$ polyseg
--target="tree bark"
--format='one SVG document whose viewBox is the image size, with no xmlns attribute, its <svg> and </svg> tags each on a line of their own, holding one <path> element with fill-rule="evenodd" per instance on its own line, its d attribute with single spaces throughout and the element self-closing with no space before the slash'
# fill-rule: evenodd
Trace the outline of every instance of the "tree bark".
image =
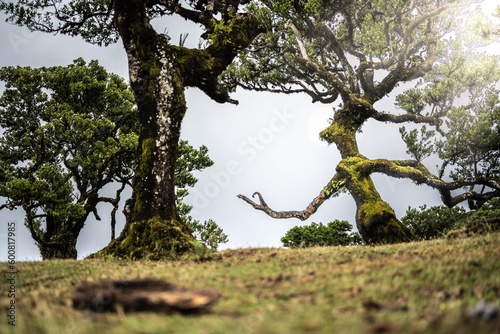
<svg viewBox="0 0 500 334">
<path fill-rule="evenodd" d="M 146 257 L 152 258 L 171 257 L 191 249 L 194 239 L 188 227 L 182 221 L 177 211 L 175 201 L 174 175 L 177 157 L 181 123 L 186 111 L 184 88 L 178 62 L 166 36 L 156 33 L 149 23 L 142 0 L 115 1 L 116 22 L 128 56 L 130 83 L 134 92 L 139 113 L 139 138 L 136 169 L 132 184 L 133 191 L 132 198 L 127 201 L 125 208 L 126 224 L 120 236 L 93 256 L 111 255 L 121 257 L 141 258 Z"/>
<path fill-rule="evenodd" d="M 25 223 L 29 230 L 38 247 L 43 260 L 58 259 L 77 259 L 77 254 L 76 245 L 78 236 L 81 230 L 79 226 L 83 226 L 88 214 L 84 215 L 79 221 L 61 221 L 50 215 L 44 216 L 45 220 L 45 231 L 41 231 L 40 229 L 35 227 L 39 218 L 27 207 L 23 207 L 27 214 Z"/>
<path fill-rule="evenodd" d="M 360 129 L 364 122 L 374 114 L 374 109 L 369 102 L 361 98 L 351 95 L 349 100 L 344 102 L 345 108 L 336 111 L 332 125 L 321 133 L 321 137 L 330 143 L 335 143 L 342 156 L 342 160 L 336 167 L 337 172 L 344 181 L 345 186 L 354 199 L 357 207 L 356 218 L 356 225 L 364 241 L 368 244 L 385 244 L 411 241 L 415 238 L 409 229 L 397 219 L 393 209 L 381 197 L 377 191 L 370 176 L 362 167 L 368 159 L 359 153 L 356 138 L 356 132 Z"/>
<path fill-rule="evenodd" d="M 186 109 L 184 91 L 185 87 L 198 87 L 218 103 L 233 102 L 229 97 L 227 89 L 219 84 L 217 78 L 241 50 L 247 47 L 262 30 L 259 20 L 250 15 L 235 15 L 228 23 L 227 32 L 220 34 L 217 40 L 204 50 L 192 49 L 170 45 L 168 37 L 155 31 L 150 24 L 146 9 L 146 2 L 142 0 L 123 0 L 114 2 L 115 22 L 121 36 L 128 56 L 130 83 L 134 93 L 139 113 L 139 140 L 136 171 L 132 182 L 133 194 L 125 206 L 126 225 L 120 236 L 114 240 L 106 248 L 90 257 L 109 255 L 122 257 L 159 259 L 173 257 L 193 249 L 194 238 L 188 227 L 181 219 L 177 210 L 174 179 L 181 125 Z"/>
<path fill-rule="evenodd" d="M 337 167 L 337 172 L 344 176 L 346 187 L 355 200 L 357 208 L 356 217 L 356 223 L 358 230 L 366 244 L 389 244 L 409 241 L 414 240 L 414 236 L 408 228 L 398 220 L 393 210 L 388 203 L 382 200 L 371 179 L 370 174 L 361 172 L 360 168 L 367 159 L 363 156 L 346 158 L 342 160 Z"/>
</svg>

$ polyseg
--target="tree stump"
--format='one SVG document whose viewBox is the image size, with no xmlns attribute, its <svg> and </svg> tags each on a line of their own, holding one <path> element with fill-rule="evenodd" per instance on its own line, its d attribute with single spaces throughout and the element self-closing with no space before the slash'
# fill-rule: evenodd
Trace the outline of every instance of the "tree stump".
<svg viewBox="0 0 500 334">
<path fill-rule="evenodd" d="M 116 312 L 122 309 L 124 312 L 147 311 L 173 313 L 177 312 L 184 313 L 197 312 L 206 308 L 220 298 L 223 292 L 215 290 L 203 290 L 182 288 L 161 280 L 149 279 L 144 280 L 116 281 L 104 280 L 96 283 L 84 282 L 77 287 L 75 295 L 72 300 L 72 304 L 75 309 L 88 309 L 95 312 Z"/>
</svg>

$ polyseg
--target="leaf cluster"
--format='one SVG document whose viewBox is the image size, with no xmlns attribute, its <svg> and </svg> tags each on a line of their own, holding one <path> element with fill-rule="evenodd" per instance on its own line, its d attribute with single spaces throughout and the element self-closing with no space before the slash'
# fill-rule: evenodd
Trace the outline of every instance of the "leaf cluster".
<svg viewBox="0 0 500 334">
<path fill-rule="evenodd" d="M 325 225 L 321 223 L 318 224 L 314 222 L 309 225 L 301 226 L 296 226 L 289 230 L 281 239 L 284 247 L 298 248 L 299 247 L 328 246 L 338 246 L 359 245 L 363 243 L 359 233 L 355 232 L 349 234 L 348 232 L 352 230 L 352 226 L 346 221 L 335 220 Z"/>
<path fill-rule="evenodd" d="M 190 220 L 187 222 L 189 227 L 195 238 L 208 247 L 214 251 L 217 251 L 219 246 L 220 245 L 228 242 L 228 236 L 224 233 L 222 228 L 216 224 L 216 222 L 211 219 L 207 220 L 203 224 L 195 220 Z"/>
<path fill-rule="evenodd" d="M 485 96 L 477 102 L 475 107 L 471 109 L 463 108 L 455 108 L 448 114 L 448 118 L 446 124 L 449 130 L 445 138 L 437 142 L 437 151 L 440 158 L 444 160 L 446 164 L 450 166 L 450 177 L 455 180 L 466 178 L 473 178 L 482 177 L 500 180 L 500 91 L 492 90 L 487 92 Z"/>
<path fill-rule="evenodd" d="M 176 166 L 175 176 L 176 196 L 176 204 L 179 214 L 184 222 L 186 223 L 196 239 L 206 246 L 217 252 L 219 245 L 228 242 L 228 236 L 223 231 L 221 227 L 216 224 L 216 222 L 210 219 L 202 224 L 189 215 L 193 207 L 182 202 L 189 193 L 188 187 L 194 187 L 198 180 L 193 174 L 193 171 L 200 171 L 205 168 L 212 166 L 214 162 L 208 157 L 208 148 L 203 145 L 198 149 L 193 148 L 187 141 L 181 140 L 179 143 L 179 154 Z"/>
<path fill-rule="evenodd" d="M 461 2 L 450 4 L 433 1 L 361 1 L 357 0 L 341 1 L 316 0 L 280 1 L 265 0 L 250 5 L 249 10 L 266 25 L 267 33 L 261 34 L 255 41 L 252 48 L 242 53 L 239 60 L 223 75 L 227 84 L 253 90 L 290 93 L 303 92 L 311 96 L 314 102 L 333 103 L 340 94 L 345 100 L 349 94 L 363 94 L 375 101 L 392 91 L 398 82 L 412 80 L 423 75 L 434 57 L 436 41 L 454 28 L 451 20 L 461 11 Z"/>
<path fill-rule="evenodd" d="M 408 208 L 405 215 L 401 220 L 412 232 L 416 237 L 424 240 L 428 240 L 444 236 L 446 233 L 452 230 L 463 227 L 464 223 L 458 222 L 466 216 L 466 210 L 460 207 L 449 208 L 445 206 L 434 206 L 429 208 L 425 205 L 419 207 L 419 209 L 412 208 Z"/>
<path fill-rule="evenodd" d="M 65 1 L 61 0 L 21 0 L 13 2 L 2 0 L 0 4 L 0 11 L 7 13 L 7 21 L 20 26 L 25 26 L 31 31 L 38 31 L 52 33 L 59 33 L 73 37 L 80 36 L 88 43 L 105 46 L 118 42 L 120 35 L 116 23 L 115 2 L 119 0 L 94 0 L 90 1 L 80 0 Z M 216 36 L 217 24 L 219 28 L 233 16 L 237 14 L 240 6 L 249 2 L 249 0 L 148 0 L 143 2 L 144 11 L 150 21 L 163 17 L 176 14 L 194 23 L 204 25 L 208 32 Z M 217 16 L 222 16 L 222 20 L 216 20 Z"/>
<path fill-rule="evenodd" d="M 31 31 L 39 31 L 53 33 L 59 33 L 74 37 L 75 36 L 80 36 L 87 42 L 99 45 L 108 45 L 117 42 L 119 38 L 118 32 L 114 24 L 113 9 L 113 0 L 95 0 L 91 1 L 77 0 L 66 1 L 60 0 L 20 0 L 15 2 L 5 1 L 0 1 L 0 10 L 5 12 L 8 16 L 8 21 L 19 26 L 25 26 Z"/>
<path fill-rule="evenodd" d="M 417 237 L 423 240 L 428 240 L 438 238 L 445 236 L 448 232 L 464 228 L 469 222 L 480 221 L 484 219 L 500 217 L 500 198 L 493 198 L 476 210 L 468 211 L 461 207 L 449 208 L 445 206 L 436 206 L 428 207 L 425 205 L 421 206 L 417 209 L 409 207 L 405 215 L 401 220 Z"/>
<path fill-rule="evenodd" d="M 401 136 L 407 147 L 406 153 L 408 154 L 417 161 L 420 162 L 430 155 L 434 152 L 434 147 L 431 141 L 435 135 L 436 131 L 432 130 L 427 130 L 427 126 L 423 125 L 420 130 L 420 136 L 417 129 L 414 129 L 408 132 L 404 126 L 399 129 Z"/>
<path fill-rule="evenodd" d="M 22 207 L 26 212 L 26 223 L 37 243 L 42 243 L 59 229 L 65 229 L 77 236 L 88 214 L 94 212 L 99 220 L 95 207 L 98 203 L 119 201 L 119 192 L 116 198 L 100 196 L 99 191 L 109 184 L 116 182 L 127 184 L 132 177 L 133 159 L 137 142 L 136 128 L 137 118 L 132 92 L 126 83 L 116 75 L 108 74 L 95 60 L 87 64 L 81 59 L 77 59 L 71 66 L 33 69 L 28 67 L 5 67 L 0 70 L 0 80 L 4 81 L 6 89 L 0 98 L 0 125 L 3 131 L 0 138 L 0 195 L 8 199 L 0 208 L 11 208 Z"/>
</svg>

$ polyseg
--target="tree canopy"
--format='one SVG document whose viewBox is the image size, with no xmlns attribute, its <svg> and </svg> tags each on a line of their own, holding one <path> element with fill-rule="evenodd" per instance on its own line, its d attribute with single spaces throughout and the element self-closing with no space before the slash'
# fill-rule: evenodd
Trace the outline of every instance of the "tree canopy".
<svg viewBox="0 0 500 334">
<path fill-rule="evenodd" d="M 391 177 L 412 179 L 416 184 L 425 184 L 439 190 L 444 203 L 450 207 L 467 200 L 474 206 L 500 194 L 500 182 L 498 170 L 498 92 L 494 90 L 499 78 L 498 57 L 481 52 L 481 48 L 500 36 L 494 23 L 471 6 L 472 1 L 357 1 L 300 0 L 288 1 L 265 0 L 251 5 L 252 11 L 267 25 L 267 32 L 256 39 L 252 47 L 244 52 L 225 74 L 225 81 L 231 86 L 260 91 L 309 94 L 313 101 L 329 104 L 341 103 L 334 108 L 330 126 L 320 133 L 320 138 L 338 148 L 342 159 L 333 172 L 333 177 L 304 211 L 276 211 L 270 208 L 258 192 L 258 203 L 242 195 L 238 197 L 272 217 L 308 219 L 323 202 L 343 189 L 347 189 L 357 203 L 356 224 L 366 243 L 398 242 L 414 239 L 413 234 L 396 217 L 391 207 L 381 199 L 370 177 L 374 173 L 382 173 Z M 357 135 L 368 120 L 398 124 L 407 123 L 426 126 L 421 131 L 400 129 L 412 160 L 369 159 L 358 150 Z M 444 162 L 436 176 L 422 162 L 430 153 L 437 153 Z M 400 92 L 394 102 L 400 110 L 387 110 L 381 102 Z"/>
<path fill-rule="evenodd" d="M 137 142 L 137 112 L 134 107 L 133 95 L 129 87 L 120 77 L 108 73 L 95 61 L 86 64 L 81 58 L 68 67 L 59 66 L 49 68 L 7 67 L 0 69 L 0 80 L 5 82 L 6 88 L 0 99 L 0 125 L 3 132 L 0 138 L 0 195 L 7 199 L 0 209 L 21 207 L 25 212 L 25 223 L 39 247 L 43 258 L 76 258 L 76 240 L 90 213 L 100 220 L 97 210 L 98 203 L 110 203 L 117 207 L 121 193 L 132 176 L 133 158 Z M 103 195 L 101 190 L 114 183 L 121 184 L 113 196 Z"/>
<path fill-rule="evenodd" d="M 233 60 L 239 52 L 248 47 L 255 37 L 265 29 L 254 15 L 242 11 L 240 6 L 248 1 L 188 0 L 142 0 L 46 1 L 22 0 L 15 2 L 0 1 L 0 9 L 6 13 L 10 22 L 37 31 L 83 37 L 86 42 L 99 45 L 107 45 L 121 40 L 128 58 L 130 83 L 138 109 L 139 135 L 137 149 L 137 162 L 132 181 L 133 192 L 125 207 L 126 225 L 119 237 L 94 256 L 107 255 L 138 258 L 150 256 L 157 258 L 168 258 L 176 254 L 192 250 L 194 239 L 189 228 L 182 220 L 177 209 L 174 176 L 178 154 L 181 123 L 187 110 L 184 93 L 185 87 L 197 87 L 213 100 L 220 103 L 237 103 L 229 97 L 228 89 L 219 82 L 219 76 Z M 170 36 L 155 30 L 152 20 L 167 19 L 174 14 L 205 30 L 201 37 L 206 41 L 197 48 L 188 48 L 182 45 L 172 45 Z"/>
</svg>

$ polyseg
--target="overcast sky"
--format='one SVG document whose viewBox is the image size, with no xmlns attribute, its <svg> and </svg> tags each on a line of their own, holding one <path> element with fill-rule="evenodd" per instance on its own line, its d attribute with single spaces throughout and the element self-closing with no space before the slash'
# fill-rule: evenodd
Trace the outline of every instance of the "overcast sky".
<svg viewBox="0 0 500 334">
<path fill-rule="evenodd" d="M 229 242 L 220 248 L 281 247 L 280 239 L 291 227 L 318 222 L 327 223 L 336 219 L 349 221 L 355 227 L 355 203 L 348 193 L 324 203 L 314 215 L 304 222 L 295 219 L 277 220 L 255 210 L 235 196 L 243 194 L 249 197 L 256 191 L 261 192 L 269 206 L 276 210 L 303 210 L 333 176 L 340 157 L 336 147 L 319 141 L 319 132 L 328 126 L 328 119 L 333 116 L 332 105 L 312 104 L 306 95 L 284 95 L 239 91 L 232 96 L 240 102 L 238 106 L 216 104 L 197 89 L 187 89 L 186 94 L 188 110 L 182 126 L 181 137 L 194 146 L 206 145 L 215 164 L 197 175 L 199 181 L 185 202 L 194 206 L 192 217 L 201 221 L 212 219 L 220 225 L 229 237 Z M 109 71 L 128 79 L 128 68 L 126 55 L 120 42 L 105 48 L 91 45 L 77 38 L 30 32 L 26 29 L 5 23 L 5 16 L 0 13 L 0 66 L 66 66 L 80 56 L 88 62 L 95 59 Z M 438 192 L 426 186 L 415 186 L 411 180 L 394 179 L 373 174 L 374 182 L 383 199 L 391 205 L 400 219 L 409 207 L 441 204 Z M 360 152 L 369 158 L 406 159 L 405 147 L 400 137 L 398 126 L 369 121 L 358 136 Z M 2 210 L 0 222 L 0 262 L 7 259 L 6 244 L 7 222 L 17 222 L 17 260 L 40 260 L 39 252 L 24 224 L 24 212 L 19 209 L 15 211 Z M 91 214 L 77 242 L 78 258 L 82 258 L 106 246 L 110 240 L 110 205 L 102 204 L 98 207 L 102 221 L 96 221 Z M 158 30 L 167 32 L 175 43 L 180 34 L 189 31 L 187 46 L 196 47 L 199 39 L 197 30 L 179 20 L 167 18 L 157 24 Z M 394 111 L 394 97 L 389 97 L 376 104 L 377 110 Z M 117 235 L 122 231 L 125 217 L 120 213 L 117 226 Z M 436 161 L 423 161 L 431 172 L 435 172 Z M 493 12 L 496 0 L 487 0 L 488 12 Z M 130 197 L 130 191 L 122 197 Z M 0 92 L 4 89 L 0 83 Z"/>
</svg>

